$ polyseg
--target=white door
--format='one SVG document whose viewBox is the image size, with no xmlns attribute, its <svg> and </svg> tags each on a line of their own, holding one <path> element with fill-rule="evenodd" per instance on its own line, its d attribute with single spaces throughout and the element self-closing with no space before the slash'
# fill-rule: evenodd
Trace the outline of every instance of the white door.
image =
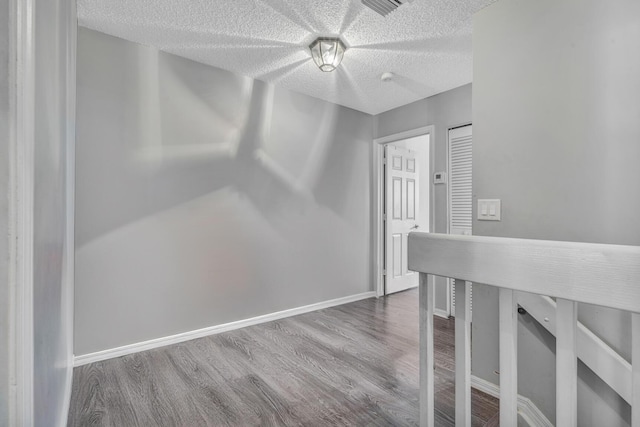
<svg viewBox="0 0 640 427">
<path fill-rule="evenodd" d="M 385 293 L 389 294 L 417 286 L 418 282 L 418 274 L 408 270 L 408 233 L 418 228 L 419 193 L 418 166 L 416 159 L 416 153 L 410 150 L 390 145 L 386 145 L 385 150 L 386 169 L 385 178 L 386 191 L 385 196 L 385 252 L 386 268 Z"/>
<path fill-rule="evenodd" d="M 449 130 L 448 140 L 449 146 L 449 234 L 472 235 L 472 125 L 461 127 Z M 453 316 L 455 312 L 455 287 L 450 279 L 450 312 Z"/>
</svg>

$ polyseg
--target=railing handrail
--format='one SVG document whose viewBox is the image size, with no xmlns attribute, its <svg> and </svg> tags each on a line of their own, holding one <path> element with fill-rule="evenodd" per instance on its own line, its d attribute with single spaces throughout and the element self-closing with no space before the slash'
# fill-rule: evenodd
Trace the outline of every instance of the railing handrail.
<svg viewBox="0 0 640 427">
<path fill-rule="evenodd" d="M 408 235 L 408 269 L 420 272 L 420 425 L 430 427 L 435 425 L 435 400 L 433 376 L 434 350 L 433 323 L 435 295 L 433 281 L 429 280 L 429 275 L 437 275 L 451 278 L 465 290 L 467 281 L 498 287 L 500 360 L 500 425 L 517 426 L 518 321 L 516 291 L 556 297 L 555 305 L 556 361 L 556 424 L 560 427 L 577 427 L 577 364 L 579 331 L 577 317 L 578 301 L 632 312 L 632 332 L 631 391 L 628 397 L 631 402 L 633 427 L 640 427 L 640 313 L 640 247 L 616 245 L 474 236 L 446 235 L 415 232 Z M 470 427 L 471 400 L 469 395 L 471 344 L 468 311 L 470 307 L 469 292 L 462 291 L 462 301 L 456 301 L 456 427 Z"/>
<path fill-rule="evenodd" d="M 498 287 L 544 295 L 623 310 L 640 313 L 640 247 L 632 246 L 493 237 L 452 235 L 418 232 L 413 232 L 409 234 L 408 268 L 414 271 L 490 285 Z"/>
</svg>

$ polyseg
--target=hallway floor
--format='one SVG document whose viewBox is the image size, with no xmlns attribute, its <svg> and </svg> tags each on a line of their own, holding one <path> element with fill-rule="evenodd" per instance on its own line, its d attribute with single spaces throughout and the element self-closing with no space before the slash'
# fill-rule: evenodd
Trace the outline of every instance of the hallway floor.
<svg viewBox="0 0 640 427">
<path fill-rule="evenodd" d="M 68 426 L 410 426 L 417 425 L 418 409 L 418 293 L 415 289 L 378 299 L 369 299 L 131 355 L 79 367 L 74 370 L 73 389 Z M 453 358 L 454 352 L 454 320 L 435 318 L 436 371 L 436 425 L 453 426 L 454 408 Z M 497 425 L 498 400 L 472 389 L 473 426 Z"/>
</svg>

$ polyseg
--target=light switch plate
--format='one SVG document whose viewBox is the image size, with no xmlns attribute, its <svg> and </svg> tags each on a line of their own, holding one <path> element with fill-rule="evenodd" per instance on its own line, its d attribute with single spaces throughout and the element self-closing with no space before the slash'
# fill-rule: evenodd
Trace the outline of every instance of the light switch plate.
<svg viewBox="0 0 640 427">
<path fill-rule="evenodd" d="M 501 221 L 501 199 L 478 199 L 477 202 L 478 203 L 477 210 L 477 219 L 485 221 Z"/>
</svg>

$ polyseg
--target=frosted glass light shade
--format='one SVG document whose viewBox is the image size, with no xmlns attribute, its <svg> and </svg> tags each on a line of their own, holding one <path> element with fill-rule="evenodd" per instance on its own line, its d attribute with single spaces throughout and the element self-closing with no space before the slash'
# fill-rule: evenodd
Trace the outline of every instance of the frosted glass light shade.
<svg viewBox="0 0 640 427">
<path fill-rule="evenodd" d="M 342 41 L 338 38 L 317 38 L 309 47 L 314 61 L 319 68 L 324 72 L 329 72 L 335 70 L 342 60 L 346 48 Z"/>
</svg>

